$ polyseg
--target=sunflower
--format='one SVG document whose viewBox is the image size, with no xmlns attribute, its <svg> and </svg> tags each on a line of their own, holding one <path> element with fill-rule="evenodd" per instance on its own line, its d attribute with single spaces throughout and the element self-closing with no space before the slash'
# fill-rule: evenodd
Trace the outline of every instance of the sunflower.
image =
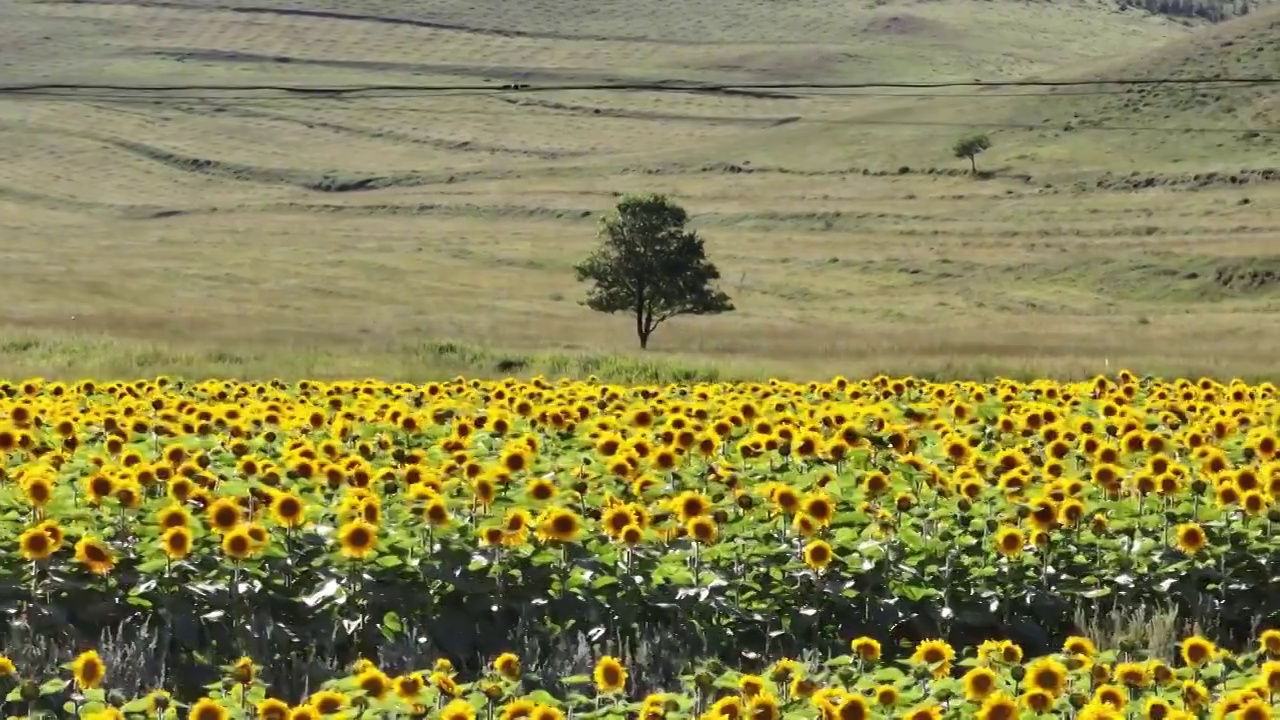
<svg viewBox="0 0 1280 720">
<path fill-rule="evenodd" d="M 1173 709 L 1169 702 L 1162 698 L 1158 697 L 1151 697 L 1144 703 L 1144 716 L 1146 720 L 1165 720 L 1170 717 Z"/>
<path fill-rule="evenodd" d="M 1019 699 L 1021 704 L 1028 709 L 1038 714 L 1044 714 L 1054 705 L 1056 699 L 1054 695 L 1044 690 L 1038 689 L 1033 689 L 1022 694 Z"/>
<path fill-rule="evenodd" d="M 1085 703 L 1076 716 L 1076 720 L 1122 720 L 1125 716 L 1116 708 L 1109 704 L 1104 704 L 1095 702 Z"/>
<path fill-rule="evenodd" d="M 835 514 L 835 506 L 830 497 L 825 494 L 820 493 L 808 496 L 802 503 L 803 512 L 814 520 L 819 526 L 825 527 L 830 524 Z"/>
<path fill-rule="evenodd" d="M 535 705 L 529 716 L 529 720 L 565 720 L 565 714 L 557 708 L 546 705 Z"/>
<path fill-rule="evenodd" d="M 1092 672 L 1094 665 L 1094 661 L 1086 655 L 1067 655 L 1065 663 L 1070 671 L 1087 671 Z"/>
<path fill-rule="evenodd" d="M 226 532 L 222 538 L 221 547 L 222 551 L 226 556 L 238 561 L 247 559 L 255 552 L 256 544 L 245 526 L 240 526 Z"/>
<path fill-rule="evenodd" d="M 475 720 L 476 716 L 476 712 L 470 703 L 465 700 L 460 699 L 456 699 L 451 701 L 440 710 L 439 720 Z"/>
<path fill-rule="evenodd" d="M 1248 701 L 1241 707 L 1237 711 L 1236 717 L 1240 720 L 1271 720 L 1273 716 L 1271 705 L 1267 702 L 1259 698 L 1255 698 Z"/>
<path fill-rule="evenodd" d="M 792 679 L 790 685 L 789 690 L 792 697 L 799 698 L 810 698 L 818 689 L 818 683 L 812 679 L 798 676 Z"/>
<path fill-rule="evenodd" d="M 638 525 L 633 524 L 626 526 L 619 535 L 618 540 L 629 547 L 634 547 L 643 542 L 644 532 Z"/>
<path fill-rule="evenodd" d="M 0 677 L 10 677 L 16 674 L 16 668 L 14 663 L 9 657 L 0 655 Z"/>
<path fill-rule="evenodd" d="M 206 512 L 211 528 L 218 532 L 226 532 L 232 530 L 241 522 L 243 515 L 243 510 L 239 503 L 230 498 L 219 498 L 211 504 Z"/>
<path fill-rule="evenodd" d="M 367 696 L 376 699 L 380 699 L 386 696 L 392 689 L 392 680 L 377 667 L 367 667 L 356 675 L 355 680 L 356 687 Z"/>
<path fill-rule="evenodd" d="M 251 524 L 246 527 L 246 531 L 254 543 L 256 549 L 261 549 L 266 547 L 269 542 L 270 536 L 268 532 L 263 526 L 256 524 Z"/>
<path fill-rule="evenodd" d="M 444 499 L 440 497 L 434 497 L 428 501 L 424 509 L 424 514 L 428 522 L 433 526 L 439 527 L 449 524 L 452 518 Z"/>
<path fill-rule="evenodd" d="M 526 483 L 525 490 L 526 494 L 532 499 L 536 501 L 545 501 L 555 497 L 557 490 L 555 485 L 551 480 L 544 478 L 532 478 Z"/>
<path fill-rule="evenodd" d="M 811 568 L 820 571 L 826 569 L 833 559 L 834 554 L 830 545 L 824 541 L 820 540 L 815 540 L 806 545 L 803 550 L 803 556 L 805 564 Z"/>
<path fill-rule="evenodd" d="M 513 653 L 507 652 L 499 655 L 493 662 L 494 669 L 498 674 L 507 679 L 513 681 L 519 680 L 521 675 L 521 663 L 519 657 Z"/>
<path fill-rule="evenodd" d="M 1123 687 L 1112 684 L 1104 684 L 1098 686 L 1095 690 L 1093 698 L 1093 702 L 1099 704 L 1109 704 L 1117 710 L 1121 710 L 1125 709 L 1128 699 L 1128 693 Z"/>
<path fill-rule="evenodd" d="M 564 542 L 571 542 L 575 540 L 581 528 L 581 522 L 578 516 L 570 510 L 562 508 L 555 508 L 547 511 L 539 524 L 539 534 L 543 539 Z"/>
<path fill-rule="evenodd" d="M 217 701 L 207 696 L 196 701 L 191 707 L 188 716 L 189 720 L 228 720 L 230 713 L 224 706 Z"/>
<path fill-rule="evenodd" d="M 682 521 L 688 521 L 698 517 L 707 515 L 711 507 L 711 502 L 703 495 L 695 491 L 685 491 L 672 500 L 672 505 Z"/>
<path fill-rule="evenodd" d="M 674 469 L 678 461 L 678 457 L 674 450 L 670 448 L 664 447 L 653 454 L 653 466 L 662 471 L 668 472 Z"/>
<path fill-rule="evenodd" d="M 169 482 L 167 486 L 167 493 L 170 498 L 179 503 L 183 503 L 188 502 L 196 488 L 195 484 L 189 477 L 176 477 Z"/>
<path fill-rule="evenodd" d="M 253 682 L 256 675 L 256 668 L 251 658 L 247 657 L 240 657 L 229 669 L 229 677 L 237 683 L 247 685 Z"/>
<path fill-rule="evenodd" d="M 1082 655 L 1091 658 L 1097 656 L 1097 651 L 1093 642 L 1088 638 L 1081 636 L 1070 636 L 1064 641 L 1063 648 L 1063 652 L 1070 655 Z"/>
<path fill-rule="evenodd" d="M 942 716 L 942 709 L 938 706 L 933 704 L 929 704 L 912 709 L 902 716 L 903 720 L 941 720 Z"/>
<path fill-rule="evenodd" d="M 1007 557 L 1016 557 L 1021 554 L 1026 543 L 1026 537 L 1020 529 L 1010 526 L 1005 526 L 998 529 L 994 535 L 995 548 L 998 553 Z"/>
<path fill-rule="evenodd" d="M 40 527 L 34 527 L 23 532 L 19 538 L 18 545 L 21 556 L 25 559 L 31 561 L 40 561 L 48 559 L 53 553 L 56 547 L 48 532 Z"/>
<path fill-rule="evenodd" d="M 306 703 L 313 707 L 319 714 L 326 715 L 332 715 L 337 713 L 343 709 L 347 703 L 347 697 L 341 693 L 329 690 L 322 690 L 311 695 Z"/>
<path fill-rule="evenodd" d="M 844 689 L 832 687 L 824 687 L 815 691 L 809 698 L 811 705 L 819 710 L 823 717 L 829 717 L 834 713 L 845 693 Z M 724 715 L 727 717 L 738 717 L 736 716 Z"/>
<path fill-rule="evenodd" d="M 115 564 L 115 559 L 109 548 L 100 540 L 91 536 L 84 536 L 75 545 L 75 559 L 80 563 L 86 566 L 92 573 L 102 575 L 108 574 L 113 568 Z"/>
<path fill-rule="evenodd" d="M 287 528 L 293 528 L 300 527 L 305 521 L 305 505 L 301 497 L 291 492 L 282 492 L 275 495 L 272 499 L 270 509 L 272 515 L 278 524 Z"/>
<path fill-rule="evenodd" d="M 1195 523 L 1182 523 L 1177 526 L 1175 533 L 1175 544 L 1177 548 L 1187 555 L 1195 555 L 1204 549 L 1208 543 L 1207 535 L 1202 527 Z"/>
<path fill-rule="evenodd" d="M 886 492 L 890 489 L 891 485 L 889 478 L 882 472 L 878 471 L 872 471 L 863 476 L 863 485 L 868 495 L 877 496 Z"/>
<path fill-rule="evenodd" d="M 377 543 L 378 527 L 361 520 L 353 520 L 340 527 L 337 533 L 341 552 L 346 557 L 358 559 L 363 559 L 373 551 Z"/>
<path fill-rule="evenodd" d="M 77 656 L 70 665 L 76 685 L 83 690 L 96 688 L 102 682 L 107 670 L 106 665 L 97 652 L 93 650 L 88 650 Z"/>
<path fill-rule="evenodd" d="M 1064 665 L 1051 657 L 1046 657 L 1032 662 L 1026 668 L 1024 683 L 1031 688 L 1045 691 L 1055 698 L 1062 694 L 1065 687 L 1068 671 Z"/>
<path fill-rule="evenodd" d="M 1280 691 L 1280 661 L 1266 661 L 1262 665 L 1259 671 L 1259 676 L 1261 683 L 1272 692 Z"/>
<path fill-rule="evenodd" d="M 159 543 L 166 556 L 173 560 L 182 560 L 190 554 L 193 541 L 191 531 L 185 527 L 173 527 L 163 532 L 159 539 Z"/>
<path fill-rule="evenodd" d="M 784 683 L 791 678 L 802 675 L 804 671 L 804 666 L 799 662 L 793 659 L 784 657 L 775 662 L 771 667 L 769 671 L 770 677 L 777 682 Z"/>
<path fill-rule="evenodd" d="M 180 505 L 174 504 L 159 510 L 156 514 L 156 523 L 163 530 L 176 527 L 186 527 L 190 525 L 191 520 L 190 513 Z"/>
<path fill-rule="evenodd" d="M 712 718 L 742 718 L 745 710 L 743 700 L 737 695 L 730 695 L 721 698 L 714 702 L 711 706 L 709 714 Z"/>
<path fill-rule="evenodd" d="M 277 699 L 267 698 L 257 703 L 255 707 L 258 720 L 288 720 L 290 708 L 287 703 Z"/>
<path fill-rule="evenodd" d="M 503 706 L 499 715 L 500 720 L 521 720 L 527 718 L 532 718 L 533 714 L 540 706 L 530 700 L 517 698 L 510 701 Z"/>
<path fill-rule="evenodd" d="M 145 695 L 144 702 L 148 712 L 163 716 L 167 708 L 171 706 L 172 702 L 171 694 L 167 691 L 163 690 L 155 690 Z"/>
<path fill-rule="evenodd" d="M 873 663 L 878 661 L 881 656 L 881 644 L 873 638 L 862 636 L 851 641 L 851 648 L 852 652 L 861 662 L 868 663 Z"/>
<path fill-rule="evenodd" d="M 779 706 L 777 698 L 768 693 L 762 693 L 753 697 L 748 701 L 747 706 L 748 717 L 752 720 L 778 720 L 780 716 Z"/>
<path fill-rule="evenodd" d="M 1147 664 L 1147 671 L 1154 685 L 1161 687 L 1167 687 L 1173 684 L 1176 679 L 1175 671 L 1162 661 L 1158 659 L 1150 659 Z"/>
<path fill-rule="evenodd" d="M 399 676 L 393 682 L 395 695 L 403 700 L 413 700 L 419 697 L 426 685 L 426 681 L 421 673 L 414 672 Z"/>
<path fill-rule="evenodd" d="M 1017 705 L 1013 699 L 1001 692 L 996 692 L 987 696 L 982 702 L 977 714 L 977 720 L 1017 720 L 1019 713 Z"/>
<path fill-rule="evenodd" d="M 820 528 L 816 521 L 804 512 L 796 513 L 792 521 L 792 526 L 800 537 L 809 538 L 816 534 Z"/>
<path fill-rule="evenodd" d="M 85 481 L 86 492 L 92 504 L 98 504 L 103 500 L 113 495 L 115 488 L 115 483 L 111 477 L 101 473 L 96 473 L 89 476 Z"/>
<path fill-rule="evenodd" d="M 602 694 L 611 694 L 621 692 L 626 685 L 628 674 L 625 668 L 619 660 L 611 656 L 605 656 L 598 661 L 593 672 L 593 677 L 597 691 Z"/>
<path fill-rule="evenodd" d="M 499 460 L 502 467 L 508 473 L 513 474 L 521 472 L 529 469 L 532 457 L 532 453 L 526 446 L 522 447 L 516 444 L 504 451 Z"/>
<path fill-rule="evenodd" d="M 55 551 L 60 548 L 63 543 L 65 538 L 65 534 L 63 530 L 56 520 L 49 519 L 39 523 L 36 527 L 44 531 L 49 537 Z"/>
<path fill-rule="evenodd" d="M 478 529 L 477 534 L 481 541 L 482 545 L 488 547 L 500 546 L 505 542 L 507 535 L 503 528 L 494 526 L 489 526 Z"/>
<path fill-rule="evenodd" d="M 742 696 L 747 699 L 764 692 L 766 686 L 766 682 L 764 678 L 760 676 L 751 674 L 746 674 L 739 678 L 738 684 L 739 690 Z"/>
<path fill-rule="evenodd" d="M 23 493 L 30 504 L 34 507 L 40 508 L 48 504 L 52 498 L 54 489 L 53 479 L 44 475 L 35 475 L 24 479 L 22 486 Z"/>
<path fill-rule="evenodd" d="M 910 658 L 911 662 L 928 666 L 932 669 L 935 678 L 941 679 L 950 673 L 951 662 L 955 657 L 955 651 L 949 644 L 942 640 L 936 639 L 922 641 L 916 647 L 913 654 Z"/>
<path fill-rule="evenodd" d="M 1058 525 L 1059 508 L 1050 497 L 1042 497 L 1032 500 L 1029 506 L 1028 520 L 1035 529 L 1046 531 L 1054 529 Z"/>
<path fill-rule="evenodd" d="M 901 696 L 900 691 L 895 686 L 889 685 L 879 685 L 874 688 L 874 696 L 877 704 L 884 708 L 890 708 L 895 706 L 900 702 Z"/>
<path fill-rule="evenodd" d="M 994 660 L 999 659 L 1003 660 L 1001 649 L 1009 641 L 997 640 L 985 640 L 977 647 L 977 658 L 980 666 L 985 666 L 991 664 Z"/>
<path fill-rule="evenodd" d="M 718 528 L 714 520 L 708 517 L 695 517 L 687 522 L 686 527 L 686 531 L 689 537 L 696 541 L 704 544 L 713 542 L 717 539 L 718 533 Z"/>
<path fill-rule="evenodd" d="M 1269 629 L 1263 631 L 1259 638 L 1260 652 L 1272 657 L 1280 657 L 1280 629 Z"/>
<path fill-rule="evenodd" d="M 1127 662 L 1117 664 L 1114 669 L 1114 676 L 1119 682 L 1128 687 L 1138 689 L 1146 687 L 1150 681 L 1150 674 L 1146 665 L 1139 663 Z"/>
<path fill-rule="evenodd" d="M 1195 711 L 1199 710 L 1207 706 L 1210 701 L 1210 697 L 1208 689 L 1198 681 L 1192 680 L 1187 680 L 1182 683 L 1180 693 L 1183 703 L 1187 709 Z"/>
<path fill-rule="evenodd" d="M 961 679 L 965 698 L 971 702 L 980 702 L 996 690 L 997 682 L 997 674 L 987 667 L 975 667 L 967 672 Z"/>
<path fill-rule="evenodd" d="M 849 694 L 843 698 L 836 708 L 836 716 L 842 720 L 865 720 L 871 716 L 870 709 L 865 698 L 860 695 L 854 694 Z"/>
<path fill-rule="evenodd" d="M 519 534 L 520 535 L 524 534 L 533 523 L 532 516 L 528 511 L 519 508 L 511 510 L 507 513 L 503 520 L 503 527 L 506 532 L 513 535 Z"/>
<path fill-rule="evenodd" d="M 603 514 L 601 520 L 601 524 L 607 534 L 611 537 L 616 539 L 627 526 L 634 523 L 634 516 L 629 507 L 624 505 L 619 505 L 607 509 Z"/>
</svg>

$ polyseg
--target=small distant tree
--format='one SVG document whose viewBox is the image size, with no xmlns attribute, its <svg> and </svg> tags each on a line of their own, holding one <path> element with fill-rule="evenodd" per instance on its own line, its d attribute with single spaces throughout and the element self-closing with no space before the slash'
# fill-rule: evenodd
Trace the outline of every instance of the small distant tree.
<svg viewBox="0 0 1280 720">
<path fill-rule="evenodd" d="M 960 138 L 953 147 L 954 157 L 970 159 L 971 165 L 971 172 L 976 175 L 976 156 L 993 146 L 987 134 L 978 133 Z"/>
<path fill-rule="evenodd" d="M 679 315 L 703 315 L 727 312 L 735 309 L 728 296 L 712 284 L 721 277 L 718 269 L 706 258 L 703 239 L 687 227 L 688 215 L 681 207 L 663 195 L 625 196 L 617 205 L 614 213 L 603 218 L 600 232 L 601 246 L 575 268 L 578 281 L 594 283 L 583 304 L 599 313 L 633 313 L 640 347 L 646 349 L 651 334 L 662 322 Z"/>
</svg>

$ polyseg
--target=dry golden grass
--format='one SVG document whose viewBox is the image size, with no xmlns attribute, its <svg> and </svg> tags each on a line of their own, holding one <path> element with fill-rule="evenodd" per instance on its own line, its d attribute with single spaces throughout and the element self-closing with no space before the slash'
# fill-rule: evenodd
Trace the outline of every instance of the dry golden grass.
<svg viewBox="0 0 1280 720">
<path fill-rule="evenodd" d="M 0 97 L 0 293 L 4 374 L 150 373 L 423 375 L 454 372 L 557 371 L 660 377 L 649 359 L 728 376 L 887 372 L 1085 374 L 1123 365 L 1164 373 L 1266 374 L 1280 345 L 1279 184 L 1251 174 L 1246 185 L 1193 176 L 1199 171 L 1264 167 L 1269 134 L 1125 132 L 1060 129 L 1075 113 L 1120 123 L 1116 96 L 932 98 L 573 92 L 329 99 L 264 97 L 241 91 L 145 97 L 99 91 L 66 98 Z M 114 3 L 10 3 L 0 8 L 0 37 L 13 82 L 244 84 L 558 82 L 613 79 L 755 82 L 994 77 L 1105 67 L 1116 58 L 1189 35 L 1191 27 L 1098 3 L 947 2 L 848 7 L 832 0 L 641 3 L 446 1 L 429 5 L 368 0 L 306 6 L 311 14 Z M 597 216 L 628 191 L 672 192 L 694 215 L 740 311 L 723 317 L 677 320 L 660 330 L 646 359 L 600 359 L 632 348 L 627 322 L 579 307 L 570 267 L 592 247 Z M 1028 123 L 1028 112 L 1053 130 L 996 130 L 996 147 L 980 160 L 996 177 L 970 179 L 947 151 L 957 134 L 988 124 Z M 1267 122 L 1275 101 L 1251 95 L 1204 123 Z M 1171 95 L 1143 96 L 1163 123 L 1185 122 L 1201 107 Z M 1248 49 L 1274 12 L 1214 30 Z M 1203 64 L 1253 69 L 1270 55 L 1214 57 L 1198 39 Z M 1133 171 L 1150 175 L 1149 189 L 1128 189 Z M 494 352 L 424 342 L 453 338 Z M 1192 57 L 1167 44 L 1154 57 Z"/>
</svg>

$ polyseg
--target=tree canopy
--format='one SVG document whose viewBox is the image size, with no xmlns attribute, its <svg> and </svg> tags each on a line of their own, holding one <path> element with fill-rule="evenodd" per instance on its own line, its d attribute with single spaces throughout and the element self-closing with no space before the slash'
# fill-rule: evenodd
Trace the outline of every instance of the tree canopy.
<svg viewBox="0 0 1280 720">
<path fill-rule="evenodd" d="M 688 216 L 684 209 L 664 195 L 627 195 L 617 205 L 613 213 L 603 218 L 600 231 L 601 246 L 574 268 L 579 281 L 593 283 L 583 304 L 600 313 L 632 313 L 641 348 L 647 348 L 650 336 L 661 323 L 679 315 L 703 315 L 727 312 L 735 309 L 728 296 L 713 284 L 721 277 L 718 269 L 706 257 L 703 239 L 687 228 Z"/>
<path fill-rule="evenodd" d="M 985 134 L 978 133 L 960 138 L 952 148 L 956 158 L 966 158 L 970 160 L 972 173 L 976 175 L 976 156 L 991 147 L 992 143 L 989 137 Z"/>
</svg>

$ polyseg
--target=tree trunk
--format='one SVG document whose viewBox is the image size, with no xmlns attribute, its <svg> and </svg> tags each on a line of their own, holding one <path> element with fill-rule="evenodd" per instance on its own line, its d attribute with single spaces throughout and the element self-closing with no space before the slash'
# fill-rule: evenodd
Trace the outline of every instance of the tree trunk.
<svg viewBox="0 0 1280 720">
<path fill-rule="evenodd" d="M 640 345 L 641 350 L 647 349 L 647 345 L 652 329 L 648 327 L 645 321 L 642 307 L 638 307 L 636 311 L 636 330 Z"/>
<path fill-rule="evenodd" d="M 644 290 L 642 286 L 637 293 L 635 309 L 635 313 L 636 329 L 640 344 L 642 350 L 647 348 L 648 339 L 652 329 L 648 327 L 645 321 L 645 311 Z"/>
<path fill-rule="evenodd" d="M 975 175 L 977 171 L 976 168 L 976 155 L 970 155 L 969 158 L 971 161 L 971 173 Z"/>
</svg>

